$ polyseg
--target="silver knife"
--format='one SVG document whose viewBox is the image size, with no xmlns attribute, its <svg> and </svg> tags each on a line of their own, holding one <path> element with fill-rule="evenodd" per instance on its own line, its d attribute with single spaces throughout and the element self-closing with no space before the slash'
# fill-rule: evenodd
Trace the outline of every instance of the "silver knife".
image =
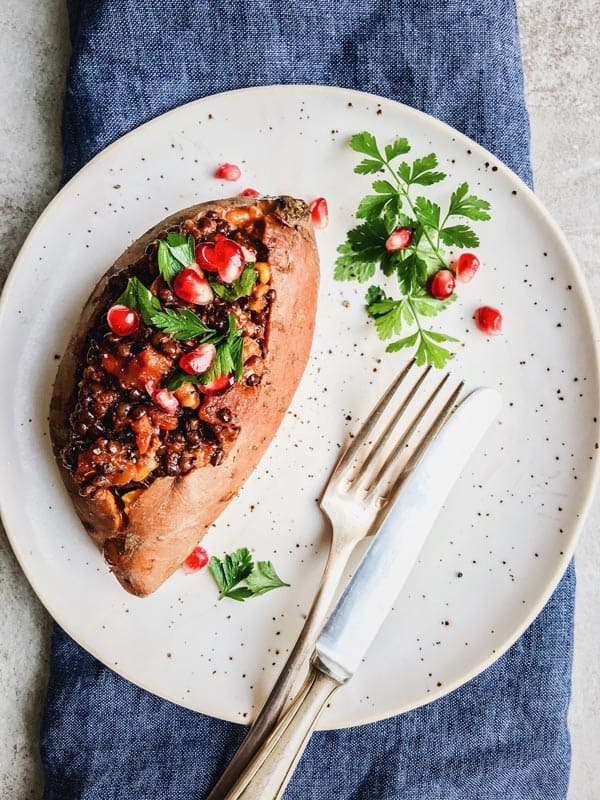
<svg viewBox="0 0 600 800">
<path fill-rule="evenodd" d="M 225 800 L 277 800 L 283 793 L 323 708 L 333 693 L 354 675 L 390 610 L 417 559 L 419 553 L 456 480 L 500 410 L 502 398 L 494 389 L 482 388 L 474 391 L 462 402 L 441 429 L 405 483 L 399 500 L 385 520 L 333 610 L 317 641 L 310 674 L 294 703 L 227 795 Z"/>
</svg>

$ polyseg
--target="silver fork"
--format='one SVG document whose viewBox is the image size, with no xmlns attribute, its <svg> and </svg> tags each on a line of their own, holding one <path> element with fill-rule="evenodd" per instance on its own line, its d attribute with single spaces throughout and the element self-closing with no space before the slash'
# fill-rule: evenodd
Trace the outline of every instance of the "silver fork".
<svg viewBox="0 0 600 800">
<path fill-rule="evenodd" d="M 330 551 L 320 585 L 300 635 L 263 707 L 235 755 L 208 796 L 206 800 L 224 800 L 240 776 L 269 736 L 280 718 L 301 688 L 309 673 L 310 663 L 316 640 L 325 620 L 353 549 L 359 541 L 379 529 L 406 479 L 445 420 L 456 401 L 463 386 L 462 382 L 456 387 L 416 446 L 403 468 L 398 472 L 398 463 L 411 438 L 449 378 L 447 372 L 423 401 L 382 463 L 378 462 L 397 425 L 418 393 L 431 369 L 425 369 L 399 404 L 373 445 L 370 440 L 378 424 L 391 404 L 398 390 L 415 363 L 414 358 L 404 368 L 388 388 L 336 464 L 319 505 L 331 522 L 332 532 Z M 359 459 L 360 451 L 368 448 L 363 461 Z"/>
</svg>

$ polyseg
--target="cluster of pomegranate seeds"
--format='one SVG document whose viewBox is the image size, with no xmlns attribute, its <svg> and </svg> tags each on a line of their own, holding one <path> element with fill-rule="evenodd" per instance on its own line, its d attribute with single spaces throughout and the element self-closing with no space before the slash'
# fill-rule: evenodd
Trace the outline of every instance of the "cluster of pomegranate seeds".
<svg viewBox="0 0 600 800">
<path fill-rule="evenodd" d="M 215 172 L 215 177 L 219 179 L 230 181 L 237 181 L 241 176 L 241 169 L 237 165 L 226 162 L 219 165 L 218 166 Z"/>
<path fill-rule="evenodd" d="M 202 546 L 198 545 L 185 560 L 182 565 L 183 571 L 187 574 L 192 574 L 200 570 L 207 565 L 209 558 L 208 554 Z"/>
<path fill-rule="evenodd" d="M 432 296 L 439 300 L 444 300 L 450 297 L 454 292 L 456 284 L 454 275 L 449 269 L 443 269 L 435 273 L 430 283 L 429 291 Z"/>
<path fill-rule="evenodd" d="M 412 242 L 413 232 L 411 228 L 405 227 L 401 227 L 394 230 L 390 235 L 386 241 L 385 244 L 386 249 L 390 252 L 398 251 L 409 247 Z"/>
<path fill-rule="evenodd" d="M 214 345 L 210 343 L 202 343 L 193 350 L 183 355 L 179 360 L 179 366 L 187 373 L 191 375 L 198 375 L 207 371 L 211 366 L 215 359 L 216 353 L 216 349 Z"/>
<path fill-rule="evenodd" d="M 239 244 L 219 233 L 214 243 L 202 243 L 196 246 L 196 259 L 199 266 L 206 271 L 217 272 L 222 281 L 230 283 L 238 279 L 244 270 L 245 258 L 244 253 Z"/>
<path fill-rule="evenodd" d="M 472 280 L 480 266 L 480 260 L 475 254 L 467 252 L 461 254 L 451 265 L 452 269 L 442 269 L 433 275 L 429 284 L 429 293 L 438 300 L 445 300 L 453 294 L 456 287 L 456 280 L 466 284 Z M 494 336 L 501 333 L 503 320 L 501 312 L 496 308 L 489 306 L 483 306 L 476 309 L 474 316 L 476 326 L 484 333 Z M 394 231 L 391 235 L 390 239 L 398 232 Z"/>
<path fill-rule="evenodd" d="M 327 200 L 323 197 L 319 197 L 309 203 L 309 209 L 313 226 L 318 229 L 323 229 L 327 227 L 329 219 Z"/>
<path fill-rule="evenodd" d="M 477 326 L 483 333 L 494 336 L 501 333 L 503 320 L 501 312 L 496 308 L 489 306 L 482 306 L 475 310 L 474 319 Z"/>
<path fill-rule="evenodd" d="M 206 305 L 212 302 L 214 295 L 209 283 L 201 273 L 189 267 L 184 269 L 176 275 L 173 281 L 173 289 L 179 298 L 187 302 L 199 305 Z"/>
<path fill-rule="evenodd" d="M 112 332 L 119 336 L 132 336 L 138 331 L 140 323 L 140 316 L 135 310 L 131 309 L 124 305 L 113 305 L 107 313 L 107 322 Z"/>
</svg>

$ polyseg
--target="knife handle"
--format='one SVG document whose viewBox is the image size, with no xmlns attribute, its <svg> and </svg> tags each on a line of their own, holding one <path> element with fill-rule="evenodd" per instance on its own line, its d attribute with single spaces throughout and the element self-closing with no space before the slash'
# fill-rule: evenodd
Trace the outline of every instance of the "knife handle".
<svg viewBox="0 0 600 800">
<path fill-rule="evenodd" d="M 314 651 L 316 641 L 343 575 L 350 555 L 355 545 L 354 541 L 350 542 L 345 538 L 341 541 L 334 535 L 331 549 L 319 588 L 305 623 L 296 643 L 260 712 L 236 753 L 205 800 L 225 800 L 229 797 L 228 793 L 274 729 L 276 724 L 304 684 L 308 676 L 310 668 L 310 658 Z"/>
<path fill-rule="evenodd" d="M 225 796 L 225 800 L 278 800 L 282 795 L 306 746 L 320 714 L 330 697 L 342 684 L 312 666 L 308 677 L 298 696 L 271 734 Z"/>
</svg>

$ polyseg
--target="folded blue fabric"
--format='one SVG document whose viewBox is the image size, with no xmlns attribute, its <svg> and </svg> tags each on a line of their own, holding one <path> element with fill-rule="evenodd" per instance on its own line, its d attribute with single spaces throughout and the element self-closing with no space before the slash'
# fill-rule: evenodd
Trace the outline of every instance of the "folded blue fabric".
<svg viewBox="0 0 600 800">
<path fill-rule="evenodd" d="M 486 146 L 530 183 L 528 122 L 524 103 L 516 14 L 512 0 L 324 0 L 286 5 L 275 0 L 144 0 L 71 0 L 69 7 L 73 48 L 64 108 L 64 150 L 66 179 L 111 141 L 141 123 L 184 102 L 216 92 L 251 85 L 279 83 L 326 83 L 366 90 L 408 103 L 453 125 Z M 570 752 L 566 719 L 570 687 L 574 578 L 572 565 L 542 614 L 509 652 L 473 681 L 433 704 L 387 721 L 314 736 L 284 797 L 289 799 L 379 800 L 552 800 L 566 797 Z M 199 800 L 206 795 L 245 733 L 242 727 L 190 712 L 151 695 L 122 679 L 89 655 L 57 628 L 53 642 L 50 678 L 41 741 L 46 780 L 45 800 Z"/>
</svg>

